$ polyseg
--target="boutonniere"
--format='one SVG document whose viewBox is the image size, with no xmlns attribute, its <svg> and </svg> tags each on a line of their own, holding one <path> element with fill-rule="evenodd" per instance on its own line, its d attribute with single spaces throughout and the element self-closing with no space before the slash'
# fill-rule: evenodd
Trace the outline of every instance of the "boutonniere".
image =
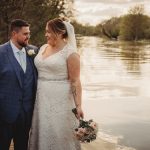
<svg viewBox="0 0 150 150">
<path fill-rule="evenodd" d="M 35 50 L 33 49 L 29 49 L 27 52 L 29 56 L 33 56 L 36 55 Z"/>
</svg>

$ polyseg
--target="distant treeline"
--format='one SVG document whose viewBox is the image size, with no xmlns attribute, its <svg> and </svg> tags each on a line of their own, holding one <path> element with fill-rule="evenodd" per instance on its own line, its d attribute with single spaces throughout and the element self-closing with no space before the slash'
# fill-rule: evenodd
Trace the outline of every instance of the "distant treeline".
<svg viewBox="0 0 150 150">
<path fill-rule="evenodd" d="M 41 45 L 45 40 L 44 35 L 46 22 L 50 19 L 61 16 L 68 18 L 70 18 L 73 16 L 73 12 L 71 8 L 73 5 L 74 0 L 18 0 L 1 0 L 0 5 L 0 44 L 5 42 L 8 41 L 9 37 L 9 25 L 12 20 L 16 18 L 20 18 L 28 21 L 31 25 L 31 43 L 37 45 Z M 130 8 L 128 14 L 125 15 L 120 17 L 114 17 L 99 24 L 97 26 L 83 25 L 74 20 L 72 22 L 75 28 L 76 33 L 85 36 L 95 36 L 106 37 L 110 39 L 134 40 L 149 39 L 150 39 L 150 17 L 144 14 L 144 6 L 142 5 L 137 5 L 136 7 Z"/>
<path fill-rule="evenodd" d="M 111 39 L 118 39 L 132 41 L 140 40 L 145 39 L 150 39 L 150 17 L 146 15 L 144 15 L 144 6 L 142 5 L 137 5 L 132 8 L 129 9 L 128 14 L 125 15 L 120 17 L 114 17 L 108 20 L 104 21 L 96 26 L 82 25 L 78 23 L 75 20 L 73 23 L 75 27 L 77 35 L 78 34 L 89 36 L 92 36 L 90 35 L 104 37 Z"/>
</svg>

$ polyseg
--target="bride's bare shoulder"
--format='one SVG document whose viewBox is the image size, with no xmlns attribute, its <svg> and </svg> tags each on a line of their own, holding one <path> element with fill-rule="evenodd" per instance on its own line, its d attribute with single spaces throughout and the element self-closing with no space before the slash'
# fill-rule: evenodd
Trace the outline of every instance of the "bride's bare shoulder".
<svg viewBox="0 0 150 150">
<path fill-rule="evenodd" d="M 45 49 L 48 45 L 49 44 L 44 44 L 40 47 L 40 51 Z"/>
</svg>

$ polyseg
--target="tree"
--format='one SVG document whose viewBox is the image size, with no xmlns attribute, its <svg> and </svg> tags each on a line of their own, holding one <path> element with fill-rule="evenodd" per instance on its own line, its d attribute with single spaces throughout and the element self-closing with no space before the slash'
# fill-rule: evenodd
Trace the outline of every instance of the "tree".
<svg viewBox="0 0 150 150">
<path fill-rule="evenodd" d="M 103 22 L 102 25 L 102 31 L 103 35 L 111 39 L 117 39 L 119 35 L 120 23 L 120 18 L 114 17 L 110 19 Z"/>
<path fill-rule="evenodd" d="M 64 14 L 65 16 L 65 13 L 64 13 L 66 1 L 64 0 L 32 0 L 28 0 L 28 2 L 25 7 L 24 16 L 25 20 L 27 20 L 31 25 L 31 42 L 39 45 L 43 44 L 45 42 L 44 38 L 45 26 L 47 21 L 54 18 L 59 17 L 60 14 Z"/>
<path fill-rule="evenodd" d="M 0 39 L 2 42 L 7 40 L 9 36 L 9 25 L 12 19 L 16 18 L 20 18 L 18 17 L 22 18 L 23 9 L 25 4 L 25 0 L 19 0 L 21 1 L 13 0 L 1 0 L 0 7 L 0 37 L 1 37 Z"/>
<path fill-rule="evenodd" d="M 138 4 L 140 5 L 135 5 L 135 6 L 130 8 L 128 12 L 129 14 L 136 15 L 143 15 L 145 11 L 144 9 L 144 5 L 142 4 Z"/>
<path fill-rule="evenodd" d="M 145 30 L 148 24 L 148 18 L 145 14 L 144 16 L 144 6 L 142 5 L 137 5 L 135 6 L 129 10 L 128 14 L 122 17 L 121 26 L 120 34 L 122 39 L 127 40 L 136 40 L 134 41 L 141 39 L 145 37 Z"/>
<path fill-rule="evenodd" d="M 44 36 L 46 22 L 50 19 L 57 17 L 61 16 L 59 15 L 67 16 L 66 12 L 65 11 L 67 7 L 67 4 L 68 0 L 23 0 L 18 0 L 20 1 L 14 0 L 1 0 L 0 7 L 0 38 L 0 43 L 7 41 L 9 37 L 9 25 L 12 19 L 18 18 L 26 20 L 31 24 L 31 40 L 33 44 L 39 45 L 43 43 L 44 41 Z"/>
<path fill-rule="evenodd" d="M 75 20 L 73 20 L 72 23 L 75 29 L 76 34 L 79 34 L 85 36 L 100 36 L 101 34 L 101 26 L 99 25 L 95 26 L 97 27 L 93 26 L 92 26 L 88 24 L 84 25 L 80 23 L 79 23 Z"/>
<path fill-rule="evenodd" d="M 144 29 L 144 34 L 146 39 L 150 39 L 150 17 L 147 16 L 147 21 L 146 25 L 147 23 L 145 30 Z"/>
</svg>

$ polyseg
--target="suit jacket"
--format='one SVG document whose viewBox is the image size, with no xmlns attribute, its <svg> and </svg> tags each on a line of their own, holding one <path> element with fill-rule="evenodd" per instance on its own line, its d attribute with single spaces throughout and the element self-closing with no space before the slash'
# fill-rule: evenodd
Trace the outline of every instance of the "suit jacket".
<svg viewBox="0 0 150 150">
<path fill-rule="evenodd" d="M 23 89 L 23 85 L 21 77 L 19 70 L 18 63 L 14 55 L 13 51 L 9 42 L 6 43 L 0 46 L 0 122 L 4 122 L 3 121 L 10 123 L 14 122 L 16 120 L 22 106 L 20 105 L 23 105 L 25 106 L 27 111 L 30 111 L 30 115 L 31 113 L 32 115 L 31 110 L 32 112 L 33 108 L 35 97 L 37 82 L 37 73 L 33 60 L 34 58 L 28 55 L 28 52 L 26 56 L 30 62 L 33 71 L 34 81 L 33 95 L 34 95 L 32 100 L 29 100 L 33 102 L 30 102 L 26 101 L 22 104 L 23 100 L 22 101 Z M 30 46 L 30 45 L 25 48 L 27 52 L 29 49 L 33 49 L 37 50 L 38 49 L 34 46 Z"/>
</svg>

